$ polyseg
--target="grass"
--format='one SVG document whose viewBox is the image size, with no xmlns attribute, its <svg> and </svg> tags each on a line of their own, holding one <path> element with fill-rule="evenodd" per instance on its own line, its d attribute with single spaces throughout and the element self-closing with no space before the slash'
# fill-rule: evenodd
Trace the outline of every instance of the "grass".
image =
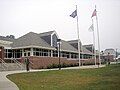
<svg viewBox="0 0 120 90">
<path fill-rule="evenodd" d="M 120 64 L 115 64 L 117 65 L 111 65 L 103 68 L 95 69 L 90 69 L 80 70 L 82 69 L 74 70 L 66 70 L 56 71 L 38 72 L 33 72 L 17 74 L 8 75 L 7 78 L 8 78 L 17 84 L 17 85 L 20 89 L 21 90 L 120 90 Z"/>
</svg>

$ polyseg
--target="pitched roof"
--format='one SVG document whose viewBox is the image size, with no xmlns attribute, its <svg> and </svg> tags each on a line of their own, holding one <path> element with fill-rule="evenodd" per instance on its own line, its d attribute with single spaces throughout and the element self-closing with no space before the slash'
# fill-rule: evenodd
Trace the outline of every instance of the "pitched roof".
<svg viewBox="0 0 120 90">
<path fill-rule="evenodd" d="M 0 40 L 9 41 L 13 42 L 15 39 L 7 37 L 1 36 L 0 35 Z"/>
<path fill-rule="evenodd" d="M 93 53 L 84 47 L 82 47 L 82 50 L 84 54 L 93 54 Z"/>
<path fill-rule="evenodd" d="M 78 43 L 78 40 L 69 40 L 71 41 L 66 41 L 71 44 Z M 80 40 L 80 44 L 83 44 L 81 42 Z"/>
<path fill-rule="evenodd" d="M 86 48 L 82 46 L 82 52 L 84 54 L 92 54 L 92 52 L 87 49 Z M 67 42 L 69 43 L 74 46 L 75 46 L 76 43 L 78 43 L 78 40 L 71 40 Z M 81 40 L 80 43 L 82 45 Z M 77 47 L 78 47 L 78 46 L 77 45 Z"/>
<path fill-rule="evenodd" d="M 92 47 L 93 45 L 94 44 L 91 44 L 87 45 L 82 45 L 85 47 Z"/>
<path fill-rule="evenodd" d="M 42 36 L 46 36 L 50 35 L 55 31 L 50 31 L 48 32 L 41 33 L 38 35 Z"/>
<path fill-rule="evenodd" d="M 39 34 L 32 32 L 30 32 L 21 37 L 15 40 L 12 45 L 14 47 L 20 47 L 33 46 L 38 46 L 50 48 L 54 48 L 52 47 L 42 39 L 40 38 Z"/>
<path fill-rule="evenodd" d="M 71 41 L 67 41 L 70 43 L 78 43 L 78 40 L 69 40 Z"/>
<path fill-rule="evenodd" d="M 78 52 L 76 48 L 75 48 L 66 41 L 62 40 L 61 41 L 61 48 L 64 52 L 64 50 L 67 51 Z"/>
</svg>

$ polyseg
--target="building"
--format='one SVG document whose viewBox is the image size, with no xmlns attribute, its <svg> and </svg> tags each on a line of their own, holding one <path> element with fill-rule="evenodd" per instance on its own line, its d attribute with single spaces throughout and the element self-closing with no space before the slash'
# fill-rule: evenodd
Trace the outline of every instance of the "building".
<svg viewBox="0 0 120 90">
<path fill-rule="evenodd" d="M 35 63 L 35 59 L 37 59 L 36 63 L 38 60 L 40 64 L 40 59 L 46 59 L 43 61 L 50 59 L 58 59 L 59 54 L 58 49 L 58 41 L 59 37 L 56 32 L 57 31 L 48 31 L 50 32 L 38 33 L 30 32 L 16 39 L 15 39 L 13 35 L 8 36 L 6 37 L 0 36 L 0 58 L 1 58 L 8 62 L 12 58 L 19 60 L 19 61 L 23 60 L 24 57 L 29 57 L 31 61 Z M 75 60 L 78 64 L 78 51 L 77 40 L 73 40 L 69 41 L 61 40 L 60 43 L 60 52 L 61 62 L 63 58 L 64 60 L 62 61 L 69 61 L 69 62 L 74 60 L 75 63 Z M 88 59 L 92 58 L 92 52 L 87 49 L 84 47 L 83 46 L 81 53 L 81 59 Z"/>
<path fill-rule="evenodd" d="M 89 50 L 89 51 L 94 52 L 94 48 L 93 44 L 88 44 L 90 45 L 83 45 L 83 47 L 84 47 Z"/>
<path fill-rule="evenodd" d="M 105 50 L 102 55 L 107 62 L 107 60 L 114 61 L 116 57 L 116 51 L 114 49 L 110 48 L 111 49 L 105 49 Z"/>
</svg>

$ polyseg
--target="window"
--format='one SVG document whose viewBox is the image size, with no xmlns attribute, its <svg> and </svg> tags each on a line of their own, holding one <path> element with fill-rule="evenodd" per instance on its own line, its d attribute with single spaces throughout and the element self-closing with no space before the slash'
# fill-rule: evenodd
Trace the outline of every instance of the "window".
<svg viewBox="0 0 120 90">
<path fill-rule="evenodd" d="M 45 49 L 33 48 L 33 55 L 36 56 L 51 56 L 51 50 L 49 50 Z"/>
<path fill-rule="evenodd" d="M 56 50 L 54 51 L 53 52 L 53 57 L 58 57 L 58 51 Z"/>
<path fill-rule="evenodd" d="M 20 58 L 22 55 L 22 50 L 20 49 L 14 49 L 16 50 L 12 49 L 14 50 L 10 49 L 6 49 L 5 52 L 5 58 L 13 58 L 11 57 L 16 58 Z"/>
</svg>

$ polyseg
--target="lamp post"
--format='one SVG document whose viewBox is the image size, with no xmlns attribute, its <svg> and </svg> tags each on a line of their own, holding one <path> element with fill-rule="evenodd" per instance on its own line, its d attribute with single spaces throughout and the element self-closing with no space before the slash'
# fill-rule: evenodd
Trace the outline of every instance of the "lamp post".
<svg viewBox="0 0 120 90">
<path fill-rule="evenodd" d="M 60 49 L 61 39 L 57 39 L 58 46 L 59 48 L 58 47 L 59 57 L 59 70 L 61 70 L 60 59 L 61 54 L 60 53 Z"/>
</svg>

